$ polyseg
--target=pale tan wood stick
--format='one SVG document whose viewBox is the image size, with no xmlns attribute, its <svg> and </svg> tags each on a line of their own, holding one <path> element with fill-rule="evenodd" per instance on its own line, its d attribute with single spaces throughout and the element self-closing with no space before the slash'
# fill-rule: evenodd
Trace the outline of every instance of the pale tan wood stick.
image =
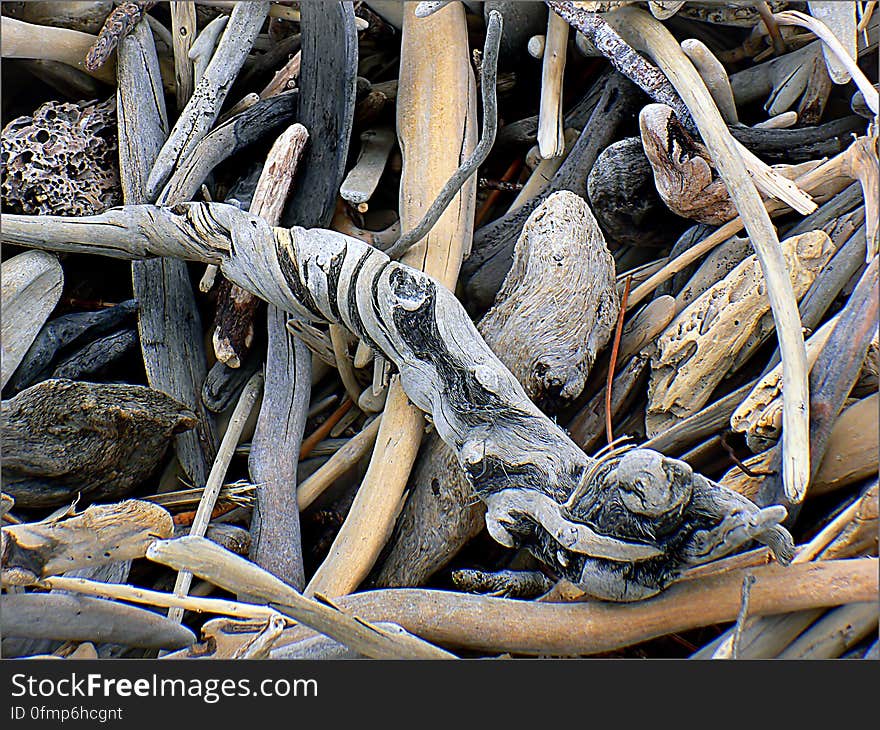
<svg viewBox="0 0 880 730">
<path fill-rule="evenodd" d="M 142 588 L 126 584 L 104 583 L 83 578 L 56 576 L 41 580 L 39 584 L 50 589 L 99 597 L 119 601 L 124 601 L 165 608 L 171 608 L 199 613 L 217 614 L 239 618 L 266 619 L 283 615 L 278 612 L 265 606 L 222 599 L 187 596 L 181 596 Z"/>
<path fill-rule="evenodd" d="M 682 582 L 655 598 L 627 605 L 595 601 L 575 603 L 532 602 L 471 595 L 436 590 L 398 589 L 360 593 L 339 599 L 338 605 L 370 621 L 391 621 L 426 640 L 446 646 L 489 652 L 513 652 L 526 654 L 585 655 L 610 651 L 673 633 L 735 620 L 739 611 L 743 571 L 733 571 L 722 575 Z M 757 578 L 751 589 L 749 615 L 760 616 L 876 600 L 878 589 L 878 560 L 874 557 L 783 566 L 773 565 L 747 569 Z M 282 643 L 290 643 L 305 637 L 301 628 L 286 631 Z"/>
<path fill-rule="evenodd" d="M 548 16 L 548 23 L 543 52 L 542 78 L 537 139 L 541 157 L 545 159 L 558 157 L 563 153 L 565 146 L 562 123 L 562 85 L 566 60 L 569 29 L 568 23 L 550 9 Z"/>
<path fill-rule="evenodd" d="M 74 30 L 33 24 L 3 16 L 0 22 L 0 35 L 2 35 L 2 58 L 38 59 L 62 62 L 114 87 L 116 82 L 115 58 L 92 72 L 85 67 L 85 57 L 89 50 L 97 39 L 95 35 Z"/>
<path fill-rule="evenodd" d="M 259 372 L 254 374 L 245 386 L 233 411 L 229 424 L 218 449 L 217 455 L 210 472 L 190 530 L 190 536 L 200 537 L 204 536 L 233 455 L 244 426 L 250 415 L 262 390 L 264 376 Z M 184 571 L 178 573 L 175 583 L 174 594 L 178 596 L 186 596 L 192 581 L 192 573 Z M 168 618 L 175 621 L 180 622 L 183 616 L 183 609 L 179 607 L 169 609 Z"/>
<path fill-rule="evenodd" d="M 285 609 L 284 613 L 319 632 L 336 639 L 350 648 L 374 658 L 455 658 L 451 654 L 414 637 L 390 634 L 340 610 L 331 604 L 304 597 L 294 589 L 263 569 L 203 538 L 186 537 L 180 539 L 154 542 L 146 552 L 149 559 L 176 569 L 193 573 L 210 582 L 233 593 L 246 593 Z"/>
<path fill-rule="evenodd" d="M 297 491 L 297 498 L 300 510 L 305 510 L 314 500 L 363 457 L 375 443 L 381 420 L 381 416 L 374 420 L 364 429 L 333 454 L 330 459 L 300 485 Z"/>
<path fill-rule="evenodd" d="M 194 65 L 188 54 L 196 38 L 197 24 L 195 2 L 170 2 L 176 89 L 176 98 L 178 110 L 182 109 L 192 94 L 194 87 Z"/>
<path fill-rule="evenodd" d="M 635 40 L 634 45 L 646 46 L 688 107 L 749 234 L 763 270 L 776 327 L 784 371 L 783 482 L 786 498 L 795 504 L 803 501 L 810 478 L 809 417 L 808 375 L 805 349 L 797 303 L 776 232 L 739 150 L 701 78 L 670 32 L 655 19 L 645 12 L 626 7 L 614 12 L 623 22 L 615 24 L 623 36 Z"/>
<path fill-rule="evenodd" d="M 405 5 L 398 93 L 398 135 L 404 161 L 401 182 L 400 204 L 401 230 L 405 231 L 419 222 L 443 186 L 476 146 L 475 82 L 469 59 L 468 39 L 463 7 L 457 2 L 424 19 L 415 18 L 413 3 Z M 391 382 L 370 466 L 348 515 L 326 558 L 307 587 L 305 593 L 338 596 L 353 591 L 368 574 L 391 532 L 401 499 L 423 435 L 424 416 L 410 403 L 396 376 Z M 476 189 L 475 178 L 468 180 L 426 237 L 411 248 L 400 260 L 431 275 L 453 290 L 461 262 L 471 242 Z"/>
</svg>

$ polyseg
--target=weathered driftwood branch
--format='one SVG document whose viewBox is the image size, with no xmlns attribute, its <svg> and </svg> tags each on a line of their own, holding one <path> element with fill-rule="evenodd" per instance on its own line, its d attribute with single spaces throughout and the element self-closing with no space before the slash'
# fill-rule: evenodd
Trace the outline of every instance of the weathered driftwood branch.
<svg viewBox="0 0 880 730">
<path fill-rule="evenodd" d="M 584 389 L 598 351 L 609 341 L 619 303 L 614 283 L 614 264 L 591 210 L 581 198 L 565 190 L 552 195 L 530 215 L 515 249 L 513 265 L 493 307 L 477 326 L 478 331 L 520 382 L 531 399 L 552 413 L 574 400 Z M 452 453 L 434 432 L 425 439 L 409 485 L 410 495 L 398 524 L 395 538 L 376 582 L 381 586 L 409 586 L 421 584 L 448 561 L 482 526 L 483 509 Z"/>
<path fill-rule="evenodd" d="M 621 606 L 601 602 L 559 603 L 522 601 L 431 590 L 405 589 L 364 592 L 339 599 L 339 606 L 369 620 L 392 621 L 427 640 L 446 646 L 496 652 L 562 655 L 593 654 L 613 650 L 675 632 L 735 620 L 739 609 L 743 571 L 732 571 L 723 575 L 682 582 L 660 597 L 634 605 Z M 749 569 L 757 580 L 751 589 L 750 615 L 768 615 L 876 599 L 878 588 L 878 566 L 876 557 L 805 564 L 783 569 L 772 565 Z M 296 628 L 288 630 L 278 644 L 300 639 L 309 632 Z"/>
<path fill-rule="evenodd" d="M 547 32 L 542 53 L 542 70 L 541 91 L 537 140 L 541 157 L 547 159 L 560 156 L 564 149 L 562 101 L 562 89 L 569 33 L 568 23 L 552 10 L 548 14 Z"/>
<path fill-rule="evenodd" d="M 200 186 L 214 167 L 225 159 L 289 122 L 293 117 L 299 93 L 292 90 L 258 102 L 244 111 L 217 125 L 194 147 L 192 151 L 174 172 L 157 200 L 158 204 L 169 204 L 194 198 Z"/>
<path fill-rule="evenodd" d="M 67 519 L 6 526 L 2 528 L 2 581 L 4 585 L 28 585 L 46 577 L 83 567 L 101 565 L 109 562 L 144 557 L 148 546 L 153 540 L 172 537 L 173 528 L 171 516 L 165 509 L 147 501 L 127 500 L 116 504 L 91 506 L 82 513 Z"/>
<path fill-rule="evenodd" d="M 148 198 L 154 201 L 173 171 L 209 130 L 219 114 L 221 106 L 261 27 L 269 10 L 269 2 L 251 2 L 236 5 L 214 55 L 158 155 L 149 176 L 147 187 Z"/>
<path fill-rule="evenodd" d="M 94 43 L 86 55 L 85 64 L 87 70 L 94 71 L 106 63 L 117 46 L 138 24 L 146 13 L 151 9 L 155 2 L 121 2 L 108 15 Z"/>
<path fill-rule="evenodd" d="M 275 143 L 264 166 L 250 205 L 250 212 L 265 219 L 271 225 L 278 224 L 300 158 L 309 136 L 306 128 L 299 123 L 288 128 Z M 217 311 L 212 338 L 216 358 L 233 368 L 241 367 L 252 344 L 255 332 L 254 320 L 260 300 L 251 293 L 227 282 L 222 282 L 218 296 Z"/>
<path fill-rule="evenodd" d="M 479 141 L 468 157 L 464 159 L 445 184 L 421 219 L 405 233 L 400 238 L 387 252 L 390 257 L 397 258 L 417 242 L 424 238 L 468 180 L 486 160 L 494 144 L 498 121 L 496 90 L 497 80 L 497 67 L 502 28 L 502 17 L 500 12 L 495 11 L 489 13 L 484 53 L 481 69 L 481 93 L 483 104 L 483 130 Z"/>
<path fill-rule="evenodd" d="M 113 4 L 112 0 L 95 0 L 84 2 L 80 0 L 32 0 L 28 2 L 9 2 L 4 9 L 4 14 L 14 18 L 39 25 L 67 28 L 93 34 L 99 31 L 105 19 L 112 9 Z"/>
<path fill-rule="evenodd" d="M 261 373 L 256 373 L 249 380 L 243 389 L 232 413 L 207 479 L 188 534 L 193 537 L 204 537 L 209 524 L 239 439 L 262 391 L 264 380 Z M 182 571 L 177 574 L 173 592 L 178 596 L 186 596 L 191 586 L 192 572 Z M 168 617 L 178 622 L 182 621 L 183 609 L 175 607 L 169 610 Z"/>
<path fill-rule="evenodd" d="M 297 467 L 311 389 L 311 357 L 304 343 L 290 334 L 286 327 L 287 314 L 270 304 L 266 313 L 268 337 L 264 391 L 249 458 L 249 469 L 252 480 L 257 485 L 257 496 L 251 523 L 252 544 L 250 557 L 259 565 L 295 587 L 301 588 L 304 582 L 297 488 Z M 308 135 L 303 125 L 294 124 L 282 134 L 269 152 L 252 201 L 251 211 L 271 224 L 278 222 L 297 168 L 299 157 Z"/>
<path fill-rule="evenodd" d="M 691 129 L 695 129 L 691 115 L 675 88 L 661 71 L 643 58 L 620 36 L 617 30 L 602 16 L 578 7 L 574 3 L 557 0 L 550 0 L 546 3 L 551 9 L 589 40 L 595 48 L 607 57 L 617 71 L 624 75 L 637 85 L 655 102 L 672 106 L 681 122 Z"/>
<path fill-rule="evenodd" d="M 406 231 L 417 225 L 476 145 L 476 89 L 470 63 L 464 9 L 456 3 L 425 19 L 416 19 L 412 5 L 404 10 L 397 129 L 403 160 L 400 193 L 401 231 Z M 347 518 L 331 548 L 330 554 L 306 589 L 332 596 L 350 593 L 367 576 L 390 534 L 424 431 L 424 416 L 410 401 L 406 384 L 394 379 L 389 387 L 385 408 L 369 467 Z M 437 278 L 449 290 L 455 289 L 460 263 L 470 241 L 476 189 L 473 177 L 466 181 L 426 236 L 403 254 L 402 261 Z M 385 351 L 368 338 L 365 342 L 375 350 Z M 439 91 L 432 82 L 437 79 L 445 80 Z"/>
<path fill-rule="evenodd" d="M 135 261 L 132 265 L 132 282 L 134 294 L 140 303 L 138 329 L 148 382 L 152 387 L 170 394 L 199 416 L 198 430 L 179 435 L 177 439 L 178 458 L 187 475 L 197 483 L 202 483 L 206 477 L 215 446 L 213 421 L 200 396 L 207 369 L 200 319 L 185 262 L 171 258 L 152 261 Z M 132 32 L 121 39 L 117 52 L 119 84 L 117 94 L 120 179 L 125 203 L 145 203 L 153 200 L 148 191 L 148 177 L 167 137 L 168 125 L 157 56 L 152 34 L 146 22 L 139 22 Z"/>
<path fill-rule="evenodd" d="M 803 498 L 810 476 L 809 445 L 809 400 L 805 351 L 797 305 L 777 235 L 737 146 L 698 74 L 668 30 L 646 13 L 626 7 L 613 14 L 621 19 L 618 29 L 625 37 L 631 37 L 637 46 L 646 46 L 688 106 L 721 177 L 726 185 L 748 232 L 763 270 L 780 345 L 785 373 L 784 403 L 783 466 L 785 494 L 790 501 L 797 503 Z"/>
<path fill-rule="evenodd" d="M 387 127 L 379 127 L 363 131 L 360 136 L 361 148 L 356 164 L 348 173 L 340 188 L 340 197 L 365 212 L 365 207 L 377 186 L 395 142 L 394 131 Z"/>
<path fill-rule="evenodd" d="M 431 414 L 437 432 L 456 453 L 477 494 L 488 501 L 490 534 L 505 545 L 525 544 L 561 574 L 600 596 L 626 600 L 650 595 L 676 579 L 683 567 L 717 558 L 754 538 L 768 541 L 783 561 L 791 539 L 776 526 L 786 515 L 781 507 L 763 510 L 693 473 L 687 465 L 641 449 L 598 464 L 589 459 L 532 403 L 511 373 L 498 361 L 452 293 L 439 282 L 361 242 L 331 231 L 271 228 L 262 220 L 228 205 L 188 203 L 170 209 L 132 205 L 87 218 L 4 216 L 2 232 L 5 242 L 61 250 L 91 250 L 123 257 L 173 254 L 217 265 L 232 281 L 301 319 L 340 323 L 398 366 L 405 395 L 419 408 Z"/>
</svg>

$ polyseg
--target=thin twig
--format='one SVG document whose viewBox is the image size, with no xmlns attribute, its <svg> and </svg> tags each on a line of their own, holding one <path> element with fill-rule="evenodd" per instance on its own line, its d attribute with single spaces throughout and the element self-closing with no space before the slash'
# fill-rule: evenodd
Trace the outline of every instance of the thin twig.
<svg viewBox="0 0 880 730">
<path fill-rule="evenodd" d="M 247 383 L 238 400 L 218 450 L 217 456 L 212 467 L 190 531 L 191 536 L 204 537 L 218 497 L 222 488 L 224 479 L 242 431 L 255 405 L 263 385 L 263 374 L 258 372 Z M 192 572 L 179 572 L 175 583 L 174 592 L 176 596 L 186 596 L 192 580 Z M 183 608 L 171 608 L 168 615 L 169 619 L 180 622 L 183 615 Z"/>
<path fill-rule="evenodd" d="M 316 445 L 326 437 L 333 427 L 349 410 L 355 403 L 349 398 L 346 399 L 310 436 L 303 440 L 300 452 L 300 460 L 305 459 L 312 451 Z"/>
<path fill-rule="evenodd" d="M 481 91 L 483 107 L 483 128 L 482 135 L 473 153 L 456 171 L 449 179 L 419 223 L 413 228 L 401 236 L 386 252 L 392 259 L 397 259 L 413 245 L 425 237 L 446 209 L 453 198 L 476 170 L 486 159 L 494 143 L 497 127 L 497 96 L 496 92 L 497 66 L 503 23 L 501 12 L 493 10 L 489 15 L 481 76 Z"/>
<path fill-rule="evenodd" d="M 623 293 L 621 299 L 617 324 L 610 359 L 606 384 L 605 402 L 606 428 L 606 432 L 607 440 L 609 445 L 613 443 L 612 414 L 611 410 L 612 388 L 616 362 L 623 330 L 623 326 L 626 312 L 626 305 L 629 294 L 633 276 L 629 275 L 626 280 Z"/>
<path fill-rule="evenodd" d="M 748 614 L 749 601 L 750 597 L 751 587 L 756 581 L 755 576 L 751 573 L 747 573 L 743 579 L 741 593 L 741 601 L 740 610 L 737 617 L 730 653 L 731 659 L 737 659 L 744 624 Z"/>
<path fill-rule="evenodd" d="M 497 201 L 501 194 L 501 190 L 495 189 L 490 193 L 477 211 L 475 217 L 474 225 L 477 227 L 481 224 Z M 515 158 L 502 176 L 499 182 L 507 183 L 513 180 L 518 174 L 522 166 L 523 162 L 521 158 Z"/>
</svg>

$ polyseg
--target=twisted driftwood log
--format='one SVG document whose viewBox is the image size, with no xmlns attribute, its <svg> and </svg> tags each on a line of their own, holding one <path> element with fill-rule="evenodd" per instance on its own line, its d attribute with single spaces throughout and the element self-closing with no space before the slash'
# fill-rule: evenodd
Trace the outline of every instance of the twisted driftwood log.
<svg viewBox="0 0 880 730">
<path fill-rule="evenodd" d="M 513 265 L 491 310 L 482 319 L 477 328 L 487 343 L 523 385 L 529 397 L 551 413 L 573 401 L 582 391 L 597 354 L 611 336 L 619 306 L 614 277 L 614 264 L 596 221 L 584 200 L 569 191 L 555 192 L 531 214 L 515 247 Z M 410 586 L 423 584 L 481 530 L 485 508 L 474 497 L 471 486 L 456 462 L 456 456 L 434 432 L 425 439 L 409 485 L 411 494 L 402 513 L 391 548 L 376 579 L 380 586 Z"/>
<path fill-rule="evenodd" d="M 2 234 L 7 243 L 56 250 L 99 253 L 124 258 L 172 256 L 218 265 L 228 279 L 302 320 L 338 322 L 398 366 L 403 387 L 414 404 L 431 415 L 438 434 L 455 452 L 477 495 L 487 502 L 487 530 L 505 546 L 524 545 L 538 554 L 552 569 L 594 595 L 615 600 L 632 600 L 655 594 L 677 578 L 686 566 L 716 559 L 755 538 L 770 545 L 783 562 L 790 557 L 792 538 L 777 525 L 787 516 L 784 507 L 760 509 L 746 499 L 693 473 L 687 465 L 649 450 L 637 450 L 597 462 L 587 457 L 529 400 L 521 385 L 494 355 L 452 293 L 426 274 L 394 261 L 364 242 L 325 229 L 271 228 L 265 221 L 226 204 L 189 203 L 168 208 L 129 205 L 87 218 L 4 216 Z"/>
</svg>

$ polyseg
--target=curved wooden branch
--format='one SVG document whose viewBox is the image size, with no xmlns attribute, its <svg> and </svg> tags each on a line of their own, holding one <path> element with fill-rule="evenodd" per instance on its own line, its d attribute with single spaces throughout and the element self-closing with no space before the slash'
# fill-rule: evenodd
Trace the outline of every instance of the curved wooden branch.
<svg viewBox="0 0 880 730">
<path fill-rule="evenodd" d="M 553 412 L 575 400 L 583 390 L 598 352 L 610 337 L 618 304 L 614 280 L 614 265 L 599 228 L 586 203 L 571 191 L 558 191 L 542 203 L 530 216 L 515 247 L 514 263 L 492 309 L 482 319 L 477 329 L 516 377 L 533 400 Z M 380 586 L 418 586 L 448 562 L 481 528 L 483 511 L 451 452 L 434 432 L 427 436 L 409 484 L 410 495 L 399 520 L 393 545 L 376 580 Z"/>
<path fill-rule="evenodd" d="M 721 575 L 683 582 L 661 597 L 634 605 L 621 606 L 600 602 L 548 603 L 477 596 L 444 591 L 416 589 L 381 590 L 361 593 L 340 599 L 339 606 L 369 621 L 392 621 L 424 639 L 445 646 L 493 652 L 563 655 L 592 654 L 610 651 L 679 631 L 735 620 L 740 606 L 740 589 L 744 571 L 732 571 Z M 750 615 L 769 615 L 876 599 L 878 587 L 876 557 L 845 560 L 830 560 L 793 566 L 784 570 L 772 565 L 748 569 L 758 580 L 751 588 Z M 275 647 L 303 638 L 306 633 L 301 627 L 286 631 Z"/>
<path fill-rule="evenodd" d="M 642 46 L 646 46 L 688 106 L 737 208 L 757 254 L 767 283 L 767 292 L 776 325 L 785 374 L 784 449 L 783 463 L 785 495 L 793 503 L 802 502 L 810 477 L 809 436 L 809 398 L 805 349 L 796 301 L 778 238 L 740 152 L 701 79 L 669 31 L 647 13 L 626 7 L 615 12 L 615 25 L 625 38 L 632 37 Z"/>
<path fill-rule="evenodd" d="M 476 143 L 475 85 L 468 56 L 468 42 L 463 7 L 457 3 L 432 17 L 416 20 L 412 6 L 404 9 L 397 129 L 403 156 L 400 199 L 401 231 L 411 230 L 461 164 L 461 158 L 470 155 Z M 403 493 L 423 435 L 425 418 L 410 402 L 423 409 L 412 396 L 405 380 L 390 382 L 383 416 L 369 466 L 351 509 L 325 560 L 305 590 L 333 596 L 349 593 L 366 577 L 391 533 Z M 402 262 L 437 278 L 454 306 L 458 303 L 448 290 L 454 288 L 463 254 L 471 238 L 476 182 L 472 177 L 462 187 L 425 237 L 403 254 Z M 426 80 L 444 79 L 439 88 Z M 363 340 L 375 350 L 379 349 L 369 340 Z"/>
<path fill-rule="evenodd" d="M 649 450 L 637 450 L 597 463 L 577 448 L 557 425 L 543 415 L 481 337 L 461 305 L 444 285 L 415 268 L 396 262 L 369 245 L 330 230 L 270 228 L 265 221 L 227 204 L 186 202 L 171 209 L 132 205 L 87 218 L 4 216 L 1 236 L 7 243 L 58 250 L 88 250 L 91 241 L 98 252 L 121 256 L 172 255 L 220 265 L 226 278 L 301 319 L 341 324 L 398 366 L 403 390 L 414 405 L 430 414 L 438 434 L 454 450 L 477 495 L 488 501 L 493 535 L 528 547 L 556 571 L 605 599 L 632 600 L 654 594 L 679 577 L 684 566 L 718 558 L 752 539 L 768 541 L 783 560 L 792 539 L 775 525 L 785 517 L 785 509 L 758 510 L 752 503 L 694 474 L 688 466 Z M 525 491 L 540 494 L 540 514 L 529 509 L 532 501 L 518 498 Z M 660 555 L 645 561 L 646 548 Z M 614 558 L 606 549 L 614 544 Z"/>
</svg>

